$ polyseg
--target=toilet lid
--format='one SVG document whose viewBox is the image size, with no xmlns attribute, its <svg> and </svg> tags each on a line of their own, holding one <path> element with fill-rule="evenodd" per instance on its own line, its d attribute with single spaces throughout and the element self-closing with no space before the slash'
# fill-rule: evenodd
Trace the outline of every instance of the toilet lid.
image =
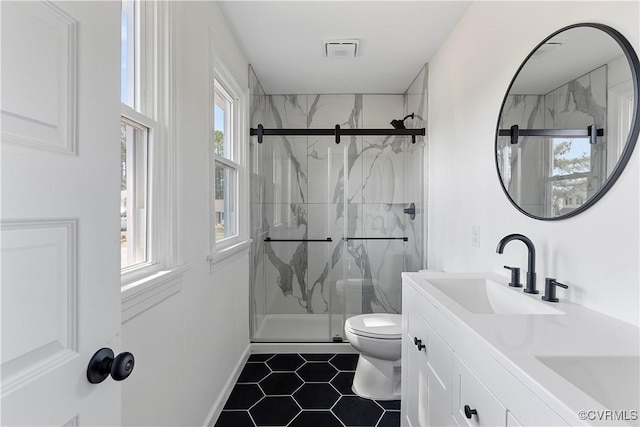
<svg viewBox="0 0 640 427">
<path fill-rule="evenodd" d="M 402 318 L 400 314 L 377 313 L 368 314 L 353 316 L 346 320 L 345 325 L 345 329 L 354 334 L 372 338 L 389 339 L 401 339 L 402 331 Z"/>
</svg>

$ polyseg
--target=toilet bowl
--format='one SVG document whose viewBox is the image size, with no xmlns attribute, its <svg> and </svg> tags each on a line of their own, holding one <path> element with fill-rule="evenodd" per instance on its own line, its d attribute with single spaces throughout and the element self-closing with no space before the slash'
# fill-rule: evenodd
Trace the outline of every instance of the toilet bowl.
<svg viewBox="0 0 640 427">
<path fill-rule="evenodd" d="M 400 314 L 375 313 L 354 316 L 347 319 L 344 328 L 346 338 L 353 347 L 360 352 L 352 387 L 353 392 L 357 395 L 368 399 L 385 400 L 394 400 L 400 398 L 400 372 L 401 350 L 402 321 Z"/>
</svg>

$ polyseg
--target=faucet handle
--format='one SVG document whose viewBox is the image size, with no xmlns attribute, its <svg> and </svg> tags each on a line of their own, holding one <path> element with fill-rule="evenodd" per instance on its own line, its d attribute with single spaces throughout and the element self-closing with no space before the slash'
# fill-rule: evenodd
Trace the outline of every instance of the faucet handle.
<svg viewBox="0 0 640 427">
<path fill-rule="evenodd" d="M 504 266 L 505 269 L 507 269 L 511 270 L 511 281 L 508 286 L 515 287 L 520 287 L 524 286 L 520 283 L 520 268 L 516 267 Z"/>
<path fill-rule="evenodd" d="M 556 287 L 561 287 L 568 290 L 568 285 L 563 284 L 559 282 L 557 282 L 555 278 L 545 278 L 545 294 L 541 297 L 543 301 L 554 302 L 559 302 L 559 300 L 556 296 Z"/>
</svg>

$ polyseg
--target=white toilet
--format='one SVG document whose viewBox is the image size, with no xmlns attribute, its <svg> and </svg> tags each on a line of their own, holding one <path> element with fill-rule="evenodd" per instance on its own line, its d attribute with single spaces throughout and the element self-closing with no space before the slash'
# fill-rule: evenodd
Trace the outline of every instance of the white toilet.
<svg viewBox="0 0 640 427">
<path fill-rule="evenodd" d="M 357 395 L 368 399 L 385 400 L 393 400 L 400 399 L 400 372 L 402 323 L 400 314 L 375 313 L 352 316 L 345 321 L 345 335 L 351 345 L 360 352 L 352 387 L 353 392 Z"/>
</svg>

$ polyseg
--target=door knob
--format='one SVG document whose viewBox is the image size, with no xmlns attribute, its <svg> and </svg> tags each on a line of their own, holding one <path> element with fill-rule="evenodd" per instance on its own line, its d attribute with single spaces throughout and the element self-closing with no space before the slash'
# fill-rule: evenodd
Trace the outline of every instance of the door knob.
<svg viewBox="0 0 640 427">
<path fill-rule="evenodd" d="M 476 415 L 477 417 L 477 411 L 476 409 L 472 409 L 469 405 L 465 405 L 464 408 L 465 416 L 467 419 L 471 419 L 473 415 Z"/>
<path fill-rule="evenodd" d="M 426 347 L 423 343 L 422 345 L 422 340 L 421 340 L 416 337 L 414 337 L 414 345 L 416 345 L 418 350 L 420 351 L 424 348 L 426 348 Z"/>
<path fill-rule="evenodd" d="M 94 354 L 89 363 L 87 370 L 87 378 L 90 383 L 95 384 L 103 382 L 110 374 L 115 381 L 121 381 L 127 378 L 131 373 L 134 367 L 135 361 L 134 356 L 128 352 L 123 352 L 114 357 L 113 351 L 108 348 L 102 348 Z"/>
</svg>

